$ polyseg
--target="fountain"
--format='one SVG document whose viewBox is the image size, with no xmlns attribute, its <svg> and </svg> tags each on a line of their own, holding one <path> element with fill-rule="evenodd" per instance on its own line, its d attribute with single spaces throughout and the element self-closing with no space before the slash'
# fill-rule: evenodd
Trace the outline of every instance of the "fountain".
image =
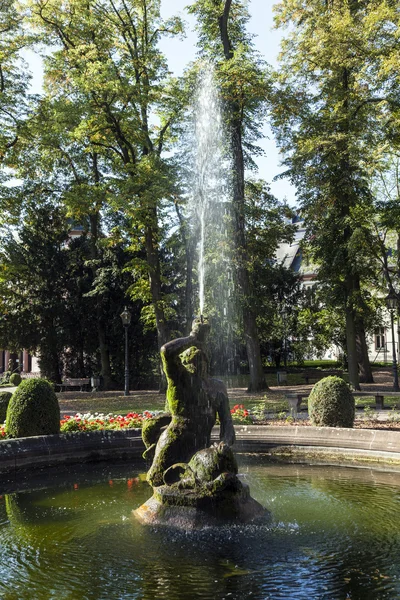
<svg viewBox="0 0 400 600">
<path fill-rule="evenodd" d="M 191 167 L 189 176 L 191 189 L 189 196 L 189 215 L 197 221 L 198 261 L 197 265 L 200 315 L 204 314 L 205 307 L 206 277 L 207 273 L 206 256 L 211 247 L 221 249 L 221 240 L 225 237 L 226 208 L 229 203 L 229 173 L 230 167 L 225 157 L 226 147 L 220 98 L 214 79 L 214 70 L 211 63 L 205 62 L 200 71 L 193 105 L 194 113 L 192 122 L 191 151 L 189 152 Z M 208 287 L 215 287 L 207 281 Z M 222 299 L 218 298 L 217 303 Z"/>
<path fill-rule="evenodd" d="M 174 526 L 186 529 L 199 528 L 229 522 L 248 522 L 268 513 L 265 509 L 250 496 L 249 489 L 237 476 L 238 468 L 231 446 L 235 439 L 235 435 L 226 388 L 222 382 L 208 376 L 208 359 L 205 344 L 210 325 L 201 317 L 194 321 L 190 335 L 167 343 L 161 350 L 162 361 L 168 384 L 167 399 L 169 414 L 159 416 L 147 422 L 143 428 L 143 439 L 146 446 L 145 457 L 154 459 L 147 475 L 147 480 L 153 488 L 153 497 L 133 512 L 142 523 Z M 218 415 L 220 423 L 220 443 L 210 446 L 211 432 Z"/>
<path fill-rule="evenodd" d="M 161 351 L 168 382 L 168 412 L 144 424 L 145 458 L 153 462 L 146 476 L 142 462 L 79 465 L 75 463 L 89 454 L 78 448 L 73 464 L 74 449 L 64 437 L 66 466 L 52 464 L 48 472 L 28 467 L 19 472 L 13 462 L 8 478 L 0 483 L 0 597 L 10 599 L 39 600 L 76 598 L 122 600 L 164 598 L 168 600 L 223 598 L 338 598 L 400 598 L 400 538 L 399 503 L 400 469 L 393 465 L 382 468 L 354 468 L 310 465 L 277 463 L 264 455 L 234 455 L 231 448 L 235 438 L 225 386 L 208 375 L 207 337 L 210 327 L 202 316 L 194 321 L 191 335 L 168 342 Z M 218 190 L 217 172 L 207 151 L 217 157 L 219 144 L 210 143 L 209 134 L 221 131 L 221 120 L 214 111 L 219 106 L 211 84 L 212 73 L 205 71 L 205 86 L 198 99 L 198 164 L 197 211 L 200 222 L 199 275 L 200 315 L 205 305 L 205 249 L 208 215 Z M 38 439 L 33 437 L 31 450 L 38 464 L 46 465 L 50 443 L 45 441 L 46 455 L 36 454 Z M 219 418 L 219 443 L 210 445 L 212 427 Z M 100 444 L 95 453 L 97 460 L 106 456 Z M 265 443 L 251 452 L 265 451 Z M 138 440 L 133 432 L 126 432 L 133 441 Z M 270 515 L 262 506 L 274 507 Z M 142 523 L 158 526 L 143 528 Z M 150 499 L 149 483 L 154 491 Z"/>
<path fill-rule="evenodd" d="M 390 471 L 269 462 L 266 457 L 238 455 L 239 470 L 259 502 L 273 508 L 270 521 L 214 527 L 186 531 L 167 527 L 144 527 L 130 516 L 133 507 L 143 504 L 150 493 L 144 476 L 142 462 L 105 463 L 60 468 L 29 481 L 21 490 L 22 477 L 11 487 L 1 486 L 0 505 L 0 543 L 2 550 L 0 569 L 0 597 L 5 599 L 38 600 L 84 598 L 91 600 L 149 600 L 156 598 L 175 600 L 222 598 L 245 599 L 331 599 L 400 598 L 400 522 L 398 518 L 400 473 L 392 467 Z"/>
<path fill-rule="evenodd" d="M 194 320 L 190 335 L 166 343 L 161 350 L 163 367 L 167 380 L 167 413 L 151 420 L 143 428 L 143 440 L 146 446 L 144 457 L 153 460 L 146 479 L 153 488 L 153 496 L 133 513 L 142 523 L 171 525 L 187 529 L 207 526 L 231 521 L 246 522 L 269 513 L 250 496 L 249 489 L 238 477 L 236 460 L 231 448 L 235 437 L 226 388 L 221 381 L 209 377 L 209 360 L 205 342 L 211 326 L 203 317 L 205 301 L 205 257 L 206 229 L 209 233 L 212 209 L 223 204 L 223 182 L 228 178 L 223 167 L 223 131 L 220 104 L 210 64 L 206 64 L 200 73 L 195 102 L 195 131 L 193 188 L 191 198 L 192 212 L 196 213 L 200 225 L 198 270 L 200 317 Z M 210 446 L 211 432 L 218 416 L 220 424 L 220 443 Z"/>
</svg>

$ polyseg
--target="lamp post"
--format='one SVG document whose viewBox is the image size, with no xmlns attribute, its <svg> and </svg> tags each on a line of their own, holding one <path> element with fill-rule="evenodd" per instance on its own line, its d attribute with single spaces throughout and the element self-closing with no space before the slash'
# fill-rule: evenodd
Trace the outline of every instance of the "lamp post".
<svg viewBox="0 0 400 600">
<path fill-rule="evenodd" d="M 397 297 L 392 287 L 388 295 L 385 300 L 386 301 L 386 305 L 390 313 L 391 322 L 392 342 L 392 365 L 393 373 L 393 391 L 399 391 L 399 387 L 397 366 L 396 353 L 395 343 L 394 320 L 394 312 L 397 307 L 398 303 Z"/>
<path fill-rule="evenodd" d="M 120 316 L 125 330 L 125 371 L 124 392 L 124 396 L 129 396 L 129 360 L 128 337 L 128 330 L 131 320 L 131 314 L 125 305 L 125 307 L 123 311 Z"/>
</svg>

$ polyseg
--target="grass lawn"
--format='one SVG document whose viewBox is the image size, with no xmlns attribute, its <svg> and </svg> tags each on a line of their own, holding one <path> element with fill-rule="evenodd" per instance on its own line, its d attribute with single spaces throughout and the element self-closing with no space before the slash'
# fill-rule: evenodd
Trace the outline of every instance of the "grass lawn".
<svg viewBox="0 0 400 600">
<path fill-rule="evenodd" d="M 128 397 L 105 393 L 94 394 L 70 393 L 72 392 L 58 394 L 61 411 L 72 415 L 79 412 L 126 414 L 132 411 L 139 412 L 146 410 L 163 410 L 165 405 L 165 399 L 164 395 L 147 391 L 142 393 L 137 391 Z M 230 397 L 230 405 L 242 404 L 248 409 L 259 406 L 269 413 L 279 413 L 288 410 L 288 405 L 283 393 L 269 392 L 257 395 L 237 394 Z M 375 407 L 375 398 L 371 397 L 356 398 L 356 407 Z M 384 403 L 387 408 L 395 409 L 399 403 L 399 399 L 391 397 L 385 397 Z M 307 410 L 307 402 L 303 401 L 301 407 Z"/>
<path fill-rule="evenodd" d="M 165 403 L 165 396 L 156 392 L 150 393 L 146 391 L 142 393 L 137 392 L 127 397 L 118 394 L 118 392 L 108 393 L 92 393 L 70 392 L 57 394 L 59 401 L 61 412 L 65 414 L 74 414 L 78 412 L 83 413 L 89 412 L 94 413 L 111 413 L 124 415 L 130 412 L 142 412 L 146 410 L 163 410 Z"/>
</svg>

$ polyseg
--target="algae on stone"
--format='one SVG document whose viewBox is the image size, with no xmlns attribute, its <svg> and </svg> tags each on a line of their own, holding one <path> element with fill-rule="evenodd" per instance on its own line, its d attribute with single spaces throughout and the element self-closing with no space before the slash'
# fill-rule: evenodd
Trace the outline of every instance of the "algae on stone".
<svg viewBox="0 0 400 600">
<path fill-rule="evenodd" d="M 219 438 L 230 446 L 234 442 L 235 436 L 226 389 L 223 383 L 208 376 L 209 361 L 204 343 L 209 330 L 209 324 L 196 320 L 189 336 L 176 339 L 164 345 L 161 350 L 162 361 L 168 384 L 167 395 L 167 405 L 172 419 L 166 429 L 159 428 L 160 436 L 155 447 L 154 459 L 146 478 L 152 486 L 164 485 L 163 477 L 166 470 L 176 463 L 187 463 L 197 451 L 206 448 L 210 445 L 211 432 L 218 414 L 221 425 Z M 144 439 L 147 453 L 151 454 L 150 447 L 156 442 Z"/>
</svg>

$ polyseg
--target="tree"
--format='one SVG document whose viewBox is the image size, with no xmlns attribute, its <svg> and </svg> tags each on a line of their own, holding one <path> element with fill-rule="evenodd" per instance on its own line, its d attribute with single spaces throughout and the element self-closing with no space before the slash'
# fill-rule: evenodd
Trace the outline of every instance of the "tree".
<svg viewBox="0 0 400 600">
<path fill-rule="evenodd" d="M 34 103 L 34 109 L 26 122 L 17 147 L 12 152 L 13 161 L 19 166 L 14 173 L 24 181 L 39 181 L 56 195 L 63 204 L 67 215 L 72 219 L 71 226 L 81 225 L 83 233 L 89 234 L 86 239 L 86 244 L 80 248 L 87 252 L 86 260 L 90 262 L 92 273 L 92 281 L 96 279 L 97 271 L 101 265 L 100 254 L 100 244 L 103 237 L 102 228 L 103 215 L 107 209 L 107 178 L 108 172 L 103 160 L 93 149 L 87 139 L 77 139 L 71 135 L 81 121 L 84 109 L 83 103 L 78 98 L 75 102 L 67 101 L 64 97 L 53 99 L 48 93 Z M 96 331 L 102 366 L 101 371 L 105 389 L 111 386 L 111 371 L 109 351 L 106 343 L 107 331 L 107 323 L 101 309 L 101 299 L 97 300 L 93 309 L 97 317 L 93 325 Z M 30 203 L 29 194 L 21 197 L 20 212 Z M 26 193 L 29 186 L 24 187 Z M 36 196 L 35 201 L 40 201 Z"/>
<path fill-rule="evenodd" d="M 20 51 L 26 42 L 22 32 L 22 19 L 15 9 L 15 4 L 13 0 L 4 0 L 0 7 L 0 163 L 4 161 L 8 151 L 17 143 L 20 128 L 26 108 L 25 99 L 28 80 L 26 72 L 26 67 L 21 58 Z"/>
<path fill-rule="evenodd" d="M 277 364 L 282 355 L 286 366 L 288 355 L 288 340 L 295 335 L 295 309 L 301 295 L 299 275 L 277 261 L 275 253 L 279 243 L 293 241 L 295 226 L 290 222 L 294 212 L 287 206 L 279 202 L 271 193 L 267 184 L 261 180 L 248 179 L 245 185 L 245 211 L 248 260 L 247 267 L 250 281 L 249 300 L 257 317 L 257 326 L 262 340 L 261 347 L 268 356 L 275 355 Z"/>
<path fill-rule="evenodd" d="M 240 303 L 243 328 L 250 371 L 249 391 L 263 390 L 267 387 L 263 370 L 255 311 L 251 301 L 251 282 L 248 270 L 249 259 L 246 235 L 245 167 L 254 167 L 253 156 L 261 151 L 254 143 L 261 136 L 260 127 L 266 108 L 266 97 L 269 87 L 267 73 L 264 65 L 252 46 L 250 37 L 245 30 L 249 16 L 244 2 L 228 0 L 198 0 L 189 7 L 189 12 L 196 15 L 198 20 L 199 44 L 201 54 L 210 58 L 216 66 L 216 75 L 221 91 L 232 159 L 231 181 L 232 185 L 232 225 L 235 254 L 235 272 L 236 292 Z"/>
<path fill-rule="evenodd" d="M 67 271 L 67 254 L 66 245 L 68 238 L 65 216 L 62 211 L 49 206 L 39 208 L 29 213 L 17 231 L 7 230 L 3 231 L 0 258 L 2 272 L 0 282 L 3 319 L 1 321 L 1 346 L 16 349 L 24 348 L 33 352 L 39 350 L 41 370 L 45 376 L 58 383 L 61 383 L 62 364 L 61 357 L 65 341 L 64 331 L 65 303 L 64 298 L 66 294 L 65 275 Z"/>
<path fill-rule="evenodd" d="M 141 265 L 141 275 L 146 267 L 149 293 L 160 346 L 169 339 L 168 320 L 163 292 L 162 271 L 160 260 L 161 231 L 159 221 L 160 201 L 171 194 L 171 174 L 168 163 L 161 155 L 168 147 L 170 131 L 182 104 L 179 89 L 169 77 L 165 60 L 157 46 L 161 35 L 179 35 L 183 27 L 178 19 L 172 19 L 167 22 L 160 20 L 160 0 L 67 1 L 53 0 L 49 1 L 29 0 L 32 21 L 57 48 L 47 60 L 46 76 L 48 83 L 56 86 L 57 96 L 78 97 L 84 104 L 80 122 L 71 133 L 75 138 L 88 140 L 87 149 L 107 162 L 113 174 L 113 180 L 108 189 L 114 209 L 123 210 L 132 223 L 132 241 L 136 249 L 139 244 L 146 251 L 146 260 Z M 146 285 L 142 280 L 135 297 L 143 298 Z"/>
<path fill-rule="evenodd" d="M 327 3 L 317 0 L 307 0 L 306 4 L 293 0 L 285 0 L 278 5 L 276 20 L 278 26 L 292 25 L 292 30 L 283 43 L 280 74 L 276 76 L 282 85 L 275 97 L 274 120 L 278 141 L 284 153 L 289 175 L 297 187 L 308 230 L 308 243 L 319 266 L 318 278 L 334 287 L 339 304 L 345 312 L 347 348 L 350 381 L 355 389 L 359 388 L 357 337 L 364 351 L 366 347 L 362 310 L 359 304 L 361 279 L 360 265 L 366 268 L 365 257 L 352 253 L 353 238 L 372 202 L 368 178 L 378 166 L 374 150 L 382 139 L 382 116 L 391 99 L 382 98 L 382 79 L 375 78 L 379 43 L 372 49 L 369 36 L 369 16 L 380 3 L 348 2 L 344 0 Z"/>
</svg>

